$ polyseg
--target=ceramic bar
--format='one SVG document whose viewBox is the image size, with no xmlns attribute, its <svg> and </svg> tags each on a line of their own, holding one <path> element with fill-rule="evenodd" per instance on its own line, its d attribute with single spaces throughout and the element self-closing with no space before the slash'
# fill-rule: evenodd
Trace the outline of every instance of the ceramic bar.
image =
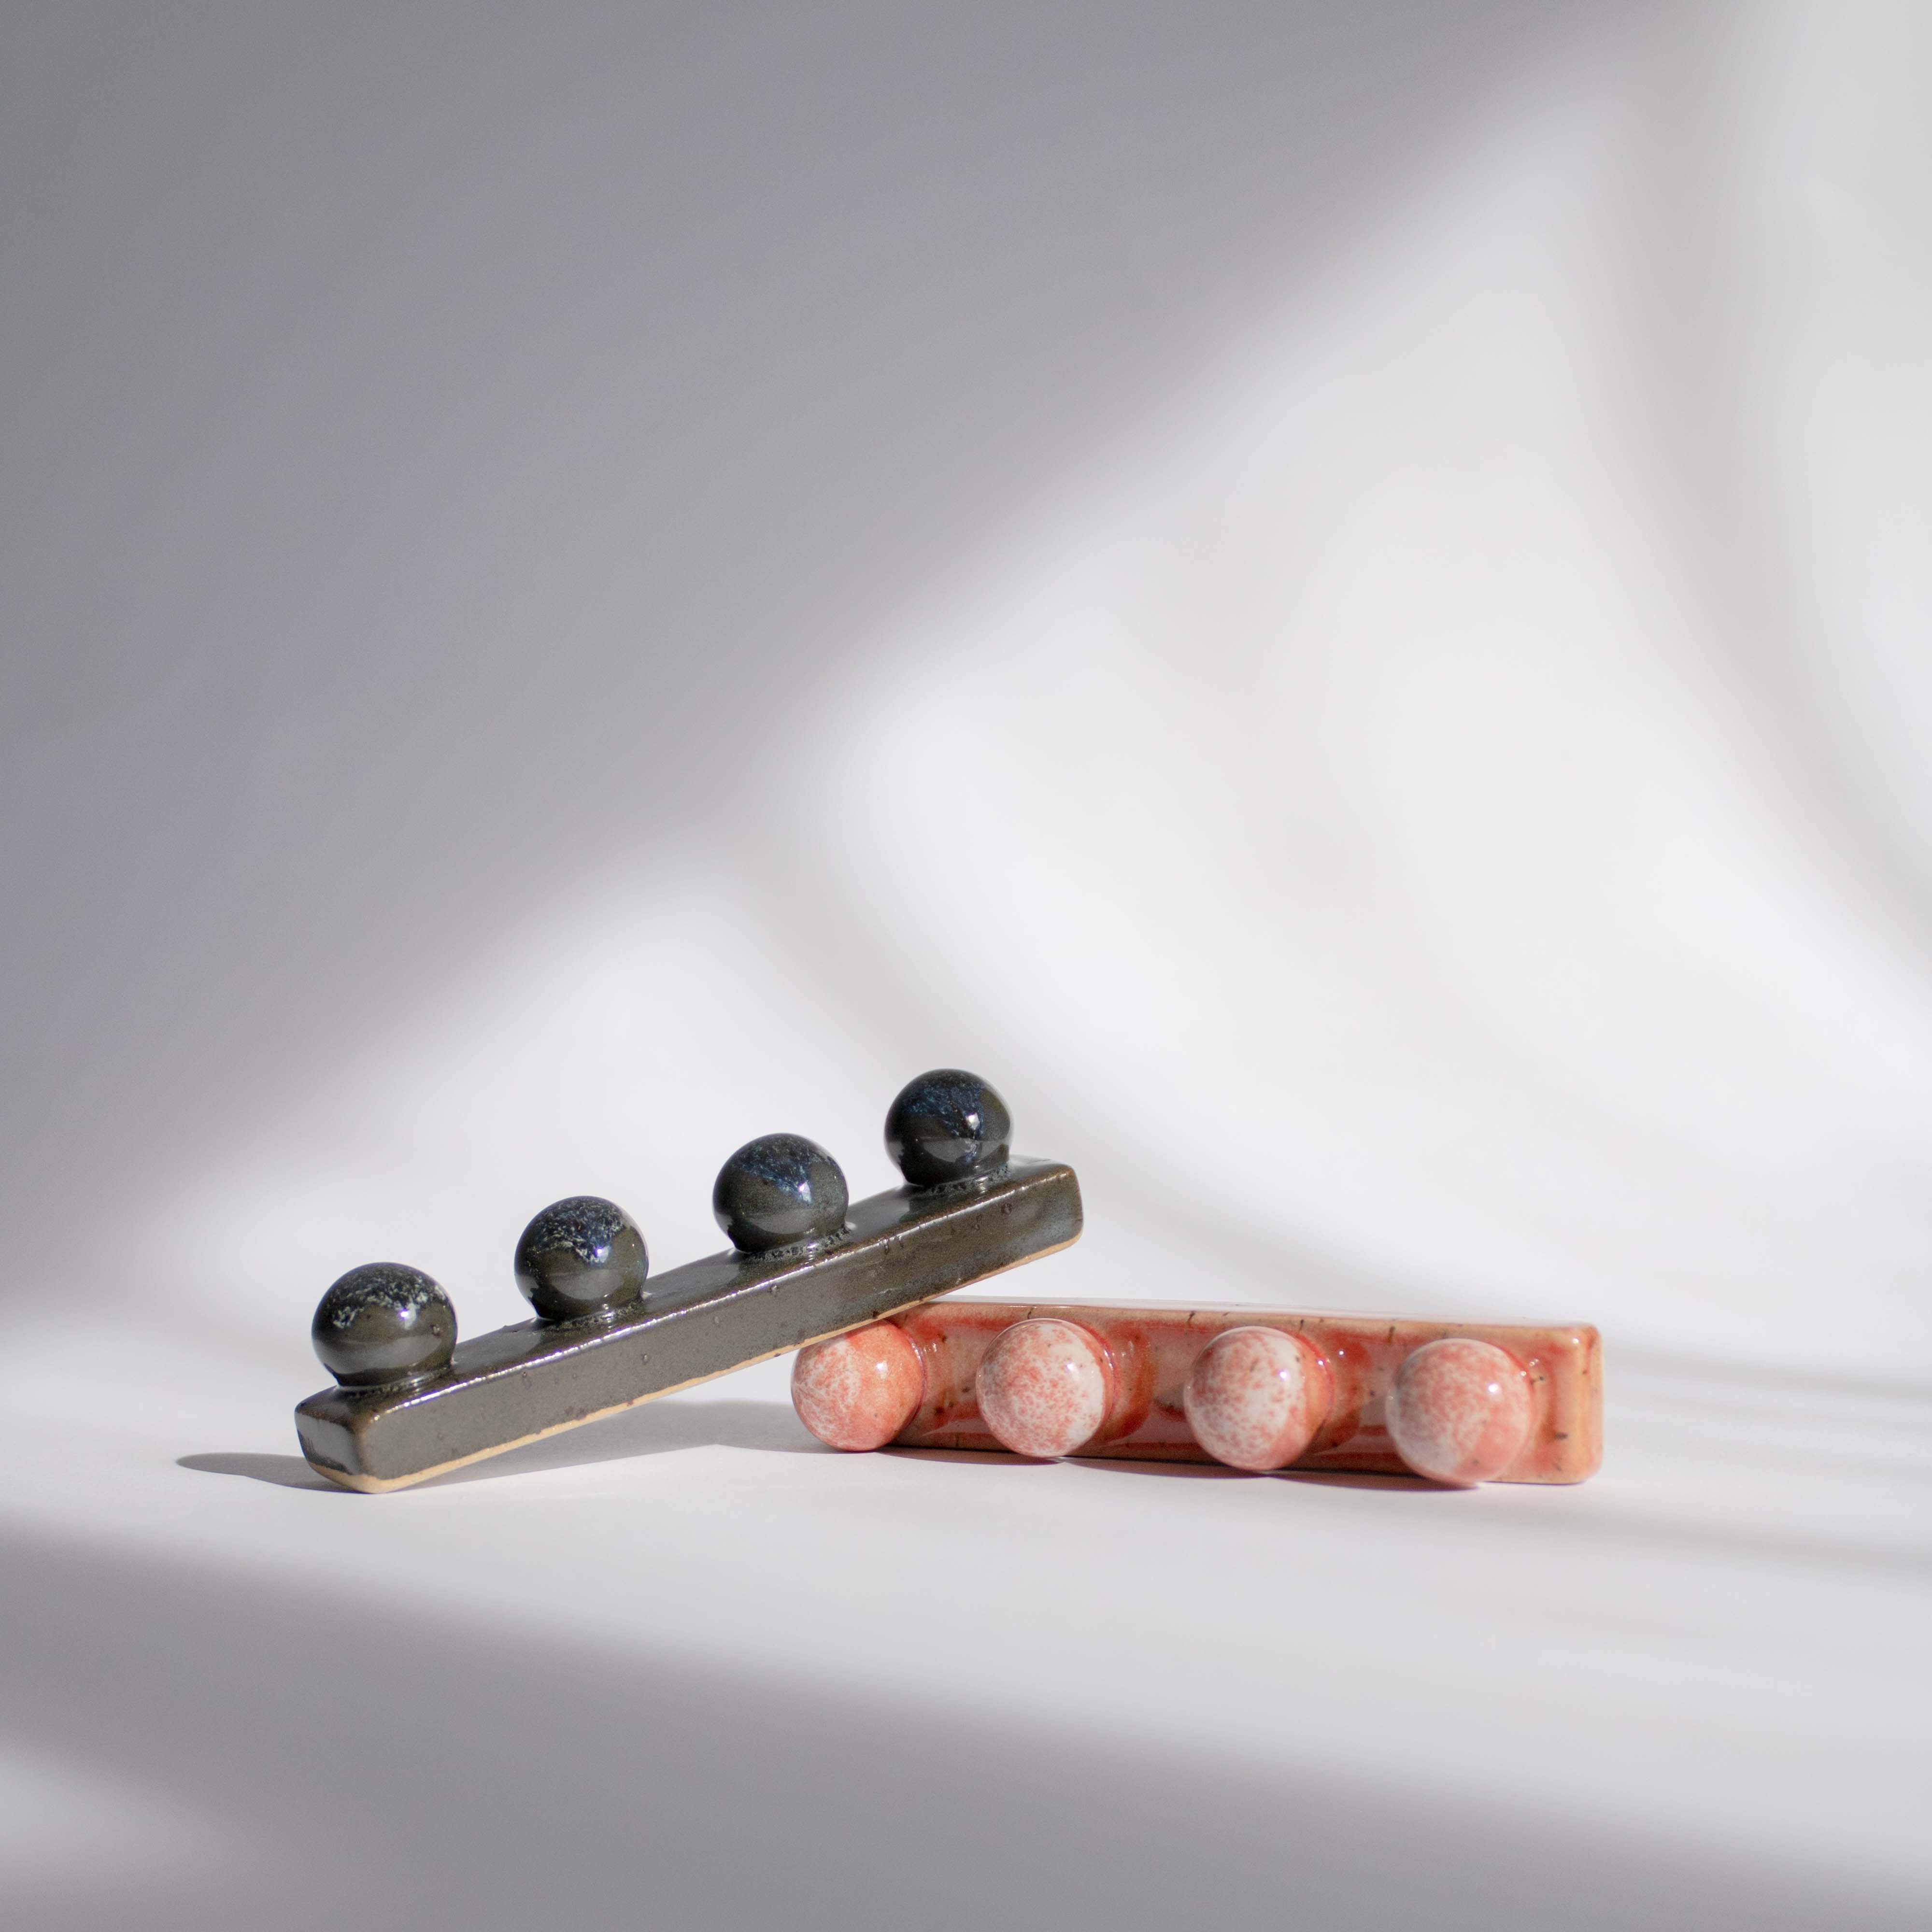
<svg viewBox="0 0 1932 1932">
<path fill-rule="evenodd" d="M 1450 1483 L 1576 1484 L 1595 1472 L 1602 1456 L 1600 1343 L 1595 1329 L 1582 1325 L 1450 1322 L 1344 1313 L 1040 1304 L 954 1300 L 919 1307 L 801 1355 L 794 1370 L 794 1398 L 806 1424 L 835 1446 L 1016 1451 L 1031 1455 L 1226 1462 L 1241 1468 L 1421 1474 Z"/>
<path fill-rule="evenodd" d="M 315 1351 L 338 1385 L 305 1400 L 296 1412 L 298 1439 L 310 1463 L 344 1487 L 370 1492 L 402 1487 L 864 1324 L 1067 1246 L 1081 1232 L 1082 1208 L 1076 1177 L 1064 1163 L 1011 1158 L 1011 1115 L 998 1092 L 975 1073 L 940 1067 L 908 1082 L 887 1109 L 884 1143 L 906 1184 L 851 1206 L 844 1172 L 826 1149 L 794 1132 L 765 1134 L 738 1148 L 718 1172 L 711 1208 L 734 1248 L 652 1280 L 644 1234 L 620 1205 L 598 1196 L 575 1196 L 550 1204 L 530 1221 L 515 1246 L 514 1273 L 537 1318 L 459 1344 L 455 1308 L 442 1286 L 417 1268 L 397 1262 L 368 1262 L 338 1278 L 320 1300 L 310 1330 Z"/>
<path fill-rule="evenodd" d="M 1068 1246 L 1079 1234 L 1082 1211 L 1074 1171 L 1058 1162 L 1014 1161 L 1002 1176 L 963 1195 L 902 1188 L 855 1203 L 842 1239 L 817 1252 L 789 1258 L 730 1252 L 693 1262 L 655 1279 L 636 1311 L 593 1327 L 528 1322 L 458 1344 L 448 1371 L 422 1385 L 398 1390 L 334 1388 L 309 1397 L 296 1412 L 302 1451 L 315 1467 L 346 1487 L 370 1492 L 398 1488 L 859 1325 Z"/>
</svg>

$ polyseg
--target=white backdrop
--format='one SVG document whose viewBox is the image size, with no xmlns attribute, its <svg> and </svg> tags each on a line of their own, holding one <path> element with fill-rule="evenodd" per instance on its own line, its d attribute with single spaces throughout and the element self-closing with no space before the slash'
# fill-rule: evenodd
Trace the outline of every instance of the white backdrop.
<svg viewBox="0 0 1932 1932">
<path fill-rule="evenodd" d="M 1876 1922 L 1929 1883 L 1922 1847 L 1925 1421 L 1932 1418 L 1932 32 L 1910 6 L 730 20 L 23 13 L 7 28 L 11 1408 L 25 1610 L 1 1840 L 47 1924 L 110 1922 L 102 1885 L 179 1899 L 184 1923 L 304 1922 L 346 1833 L 400 1919 L 632 1909 L 622 1859 L 587 1854 L 526 1898 L 496 1859 L 490 1822 L 532 1762 L 597 1766 L 614 1805 L 661 1720 L 722 1804 L 776 1779 L 790 1871 L 758 1876 L 687 1819 L 653 1842 L 671 1922 L 896 1922 L 887 1895 L 938 1885 L 961 1924 L 996 1909 L 904 1847 L 975 1820 L 1018 1923 L 1154 1922 L 1161 1882 L 1241 1916 L 1280 1880 L 1265 1852 L 1277 1803 L 1316 1822 L 1306 1897 L 1354 1897 L 1370 1811 L 1410 1850 L 1382 1873 L 1371 1922 L 1416 1908 L 1514 1923 L 1484 1887 L 1532 1831 L 1593 1876 L 1590 1922 Z M 495 1474 L 326 1510 L 286 1460 L 308 1314 L 334 1274 L 377 1256 L 434 1273 L 472 1332 L 519 1317 L 509 1250 L 538 1205 L 601 1191 L 632 1208 L 661 1266 L 716 1245 L 707 1191 L 718 1160 L 782 1126 L 824 1141 L 872 1190 L 885 1102 L 934 1064 L 984 1072 L 1012 1103 L 1023 1149 L 1079 1169 L 1090 1232 L 1036 1292 L 1544 1316 L 1597 1322 L 1612 1375 L 1612 1461 L 1599 1486 L 1450 1520 L 1421 1496 L 1014 1472 L 802 1450 L 775 1370 Z M 304 1767 L 332 1672 L 205 1632 L 280 1628 L 306 1655 L 433 1606 L 440 1662 L 368 1692 L 410 1735 L 378 1824 L 332 1807 L 362 1749 L 345 1736 Z M 563 1652 L 628 1689 L 503 1690 L 504 1729 L 464 1742 L 502 1645 Z M 904 1736 L 965 1724 L 927 1810 L 867 1784 Z M 1056 1892 L 991 1788 L 1116 1874 Z M 891 1852 L 770 1739 L 821 1737 L 860 1816 L 900 1807 Z M 1100 1802 L 1109 1753 L 1190 1766 L 1189 1797 Z M 124 1655 L 129 1685 L 181 1683 L 151 1729 L 103 1690 L 98 1658 Z M 458 1848 L 431 1895 L 411 1890 L 417 1838 Z M 1354 1658 L 1312 1690 L 1283 1653 Z M 1185 1845 L 1130 1883 L 1122 1845 Z"/>
</svg>

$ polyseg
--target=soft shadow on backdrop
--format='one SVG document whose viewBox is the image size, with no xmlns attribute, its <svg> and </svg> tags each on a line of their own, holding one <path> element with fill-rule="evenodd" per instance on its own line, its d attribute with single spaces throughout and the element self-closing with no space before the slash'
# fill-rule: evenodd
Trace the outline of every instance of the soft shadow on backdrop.
<svg viewBox="0 0 1932 1932">
<path fill-rule="evenodd" d="M 705 1184 L 737 1139 L 782 1123 L 821 1137 L 870 1185 L 884 1098 L 921 1064 L 972 1061 L 1010 1087 L 1028 1144 L 1078 1154 L 1097 1209 L 1084 1286 L 1592 1312 L 1654 1349 L 1794 1364 L 1819 1318 L 1894 1324 L 1893 1375 L 1925 1375 L 1932 1106 L 1925 670 L 1923 28 L 1914 10 L 1388 7 L 796 15 L 14 12 L 7 26 L 5 160 L 8 1160 L 12 1294 L 71 1277 L 80 1244 L 116 1296 L 282 1335 L 338 1269 L 376 1252 L 417 1258 L 491 1320 L 514 1311 L 502 1257 L 531 1208 L 586 1186 L 632 1204 L 670 1259 L 709 1245 Z"/>
<path fill-rule="evenodd" d="M 560 914 L 657 907 L 644 868 L 682 861 L 713 873 L 743 844 L 808 868 L 852 834 L 782 779 L 801 736 L 835 732 L 908 610 L 1115 449 L 1137 422 L 1324 264 L 1591 10 L 1394 4 L 1334 10 L 998 8 L 449 10 L 10 8 L 4 32 L 5 625 L 9 1196 L 40 1264 L 61 1267 L 68 1216 L 187 1178 L 368 1046 L 412 1034 Z M 925 796 L 877 803 L 969 835 L 979 810 L 937 757 Z M 889 1063 L 944 1052 L 974 1022 L 936 1000 Z M 638 1080 L 637 1106 L 682 1120 L 690 1094 Z M 782 1094 L 790 1044 L 765 1022 Z M 854 933 L 844 972 L 877 971 Z"/>
<path fill-rule="evenodd" d="M 1912 9 L 1706 10 L 1386 5 L 1358 8 L 688 13 L 11 10 L 4 32 L 4 339 L 9 1294 L 71 1279 L 82 1248 L 104 1292 L 284 1332 L 336 1270 L 372 1252 L 406 1253 L 507 1314 L 506 1244 L 547 1196 L 598 1186 L 634 1205 L 669 1259 L 708 1244 L 704 1183 L 737 1138 L 784 1121 L 826 1138 L 870 1183 L 884 1096 L 920 1064 L 976 1060 L 1012 1088 L 1028 1144 L 1079 1153 L 1120 1252 L 1087 1264 L 1233 1291 L 1614 1312 L 1655 1348 L 1796 1360 L 1815 1316 L 1896 1319 L 1901 1372 L 1927 1370 L 1928 1001 L 1924 561 L 1923 27 Z"/>
</svg>

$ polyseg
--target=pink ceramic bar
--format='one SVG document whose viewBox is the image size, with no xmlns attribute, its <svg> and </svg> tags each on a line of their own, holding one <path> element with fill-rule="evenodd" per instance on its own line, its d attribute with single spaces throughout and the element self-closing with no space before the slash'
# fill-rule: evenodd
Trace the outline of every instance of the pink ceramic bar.
<svg viewBox="0 0 1932 1932">
<path fill-rule="evenodd" d="M 1084 1457 L 1214 1461 L 1190 1430 L 1183 1394 L 1196 1358 L 1210 1340 L 1228 1329 L 1258 1326 L 1296 1334 L 1312 1345 L 1333 1381 L 1332 1405 L 1306 1450 L 1289 1466 L 1310 1471 L 1408 1473 L 1384 1423 L 1385 1401 L 1397 1370 L 1414 1349 L 1448 1337 L 1492 1343 L 1520 1363 L 1528 1382 L 1529 1423 L 1523 1446 L 1493 1479 L 1515 1483 L 1567 1484 L 1584 1480 L 1600 1467 L 1602 1444 L 1600 1336 L 1591 1326 L 1499 1323 L 1469 1324 L 1362 1315 L 1042 1305 L 942 1299 L 891 1318 L 916 1349 L 923 1374 L 923 1395 L 915 1412 L 892 1439 L 899 1447 L 986 1450 L 1002 1448 L 980 1415 L 974 1378 L 994 1342 L 1016 1323 L 1043 1319 L 1076 1324 L 1099 1338 L 1111 1363 L 1111 1406 L 1096 1435 L 1073 1452 Z"/>
</svg>

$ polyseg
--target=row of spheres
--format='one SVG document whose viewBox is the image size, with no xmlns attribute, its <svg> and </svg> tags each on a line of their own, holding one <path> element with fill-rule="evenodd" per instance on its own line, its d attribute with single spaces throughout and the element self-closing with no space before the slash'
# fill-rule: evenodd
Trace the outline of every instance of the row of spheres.
<svg viewBox="0 0 1932 1932">
<path fill-rule="evenodd" d="M 1466 1485 L 1495 1479 L 1514 1462 L 1529 1439 L 1535 1408 L 1527 1370 L 1509 1351 L 1477 1338 L 1448 1336 L 1420 1345 L 1397 1366 L 1384 1402 L 1384 1424 L 1396 1452 L 1414 1473 L 1438 1481 Z M 1304 1336 L 1257 1323 L 1223 1329 L 1192 1360 L 1181 1396 L 1190 1430 L 1205 1454 L 1231 1467 L 1258 1472 L 1284 1468 L 1309 1452 L 1333 1412 L 1334 1382 L 1328 1361 Z M 1021 1320 L 1000 1330 L 973 1374 L 974 1397 L 986 1432 L 1012 1454 L 1042 1460 L 1078 1454 L 1103 1437 L 1120 1393 L 1114 1363 L 1105 1341 L 1080 1322 L 1045 1316 Z M 886 1321 L 830 1339 L 799 1352 L 792 1380 L 794 1403 L 806 1426 L 832 1447 L 856 1451 L 884 1447 L 910 1425 L 926 1400 L 926 1368 L 915 1343 L 897 1324 Z"/>
<path fill-rule="evenodd" d="M 351 1270 L 329 1287 L 316 1311 L 311 1331 L 316 1354 L 340 1384 L 352 1388 L 392 1387 L 426 1382 L 448 1367 L 457 1338 L 456 1316 L 447 1292 L 425 1272 L 399 1263 L 373 1263 Z M 644 1298 L 650 1262 L 644 1236 L 626 1210 L 603 1198 L 584 1195 L 555 1202 L 532 1218 L 518 1242 L 513 1263 L 516 1280 L 540 1322 L 552 1324 L 610 1321 L 637 1306 Z M 849 1190 L 839 1164 L 820 1145 L 800 1136 L 778 1132 L 748 1142 L 723 1163 L 712 1191 L 713 1216 L 738 1251 L 754 1256 L 806 1253 L 838 1238 L 845 1227 Z M 910 1187 L 925 1190 L 970 1184 L 999 1173 L 1010 1158 L 1010 1114 L 997 1090 L 974 1074 L 946 1068 L 928 1072 L 905 1085 L 890 1106 L 884 1126 L 886 1150 Z"/>
</svg>

